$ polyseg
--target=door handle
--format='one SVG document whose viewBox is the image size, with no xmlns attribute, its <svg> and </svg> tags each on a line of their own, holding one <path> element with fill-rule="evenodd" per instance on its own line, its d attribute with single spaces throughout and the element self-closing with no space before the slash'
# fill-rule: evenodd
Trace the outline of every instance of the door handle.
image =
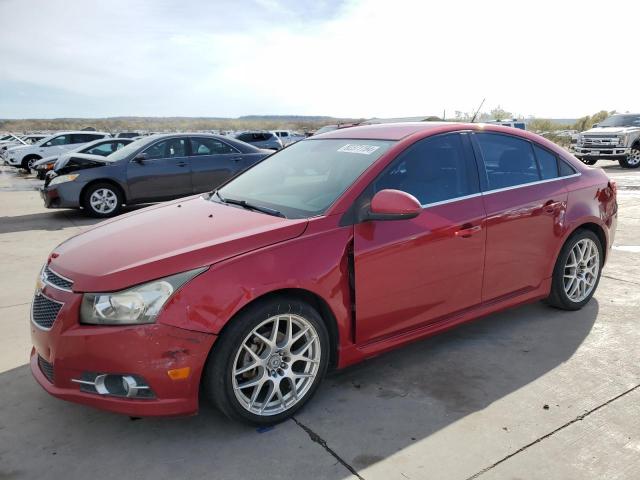
<svg viewBox="0 0 640 480">
<path fill-rule="evenodd" d="M 237 157 L 232 157 L 232 160 L 236 162 L 238 162 L 242 160 L 242 157 L 240 156 L 235 156 Z"/>
<path fill-rule="evenodd" d="M 482 229 L 482 227 L 478 225 L 474 226 L 468 225 L 463 225 L 463 228 L 460 229 L 454 232 L 454 235 L 458 237 L 464 238 L 468 238 L 475 234 L 480 232 Z"/>
<path fill-rule="evenodd" d="M 182 167 L 188 166 L 187 165 L 187 163 L 185 162 L 181 162 L 177 163 L 177 166 Z"/>
<path fill-rule="evenodd" d="M 550 200 L 544 204 L 543 209 L 545 213 L 549 213 L 551 214 L 555 213 L 558 208 L 561 204 L 561 202 L 554 202 Z"/>
</svg>

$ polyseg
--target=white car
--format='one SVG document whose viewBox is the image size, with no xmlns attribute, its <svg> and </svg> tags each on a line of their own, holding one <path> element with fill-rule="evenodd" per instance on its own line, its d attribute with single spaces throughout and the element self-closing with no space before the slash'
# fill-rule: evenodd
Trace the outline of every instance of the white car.
<svg viewBox="0 0 640 480">
<path fill-rule="evenodd" d="M 69 132 L 60 132 L 45 138 L 32 145 L 24 145 L 12 147 L 7 150 L 5 154 L 5 164 L 30 171 L 34 163 L 45 157 L 56 156 L 87 143 L 100 139 L 112 137 L 109 133 L 101 132 L 77 131 L 71 131 Z"/>
<path fill-rule="evenodd" d="M 285 146 L 294 143 L 307 137 L 301 134 L 287 130 L 277 130 L 272 133 L 275 133 L 277 137 L 279 137 L 284 147 Z"/>
</svg>

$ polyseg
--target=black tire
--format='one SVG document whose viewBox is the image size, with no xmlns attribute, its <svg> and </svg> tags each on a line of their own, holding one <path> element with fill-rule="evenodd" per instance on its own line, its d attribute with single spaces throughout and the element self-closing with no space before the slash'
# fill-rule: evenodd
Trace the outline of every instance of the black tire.
<svg viewBox="0 0 640 480">
<path fill-rule="evenodd" d="M 111 183 L 105 182 L 97 183 L 91 185 L 83 192 L 81 202 L 85 212 L 90 215 L 97 218 L 107 218 L 117 215 L 121 210 L 124 199 L 120 189 Z M 115 206 L 111 209 L 101 211 L 97 209 L 92 205 L 91 198 L 93 194 L 100 190 L 109 191 L 115 198 Z"/>
<path fill-rule="evenodd" d="M 201 394 L 229 418 L 254 425 L 272 425 L 283 421 L 291 417 L 313 396 L 326 372 L 328 364 L 330 343 L 327 328 L 320 314 L 308 304 L 295 298 L 284 296 L 279 296 L 263 301 L 259 301 L 249 306 L 232 319 L 215 344 L 206 363 L 201 384 Z M 270 415 L 259 415 L 251 412 L 241 404 L 233 390 L 233 373 L 236 356 L 252 331 L 269 318 L 288 313 L 294 314 L 303 318 L 312 325 L 316 332 L 320 347 L 320 359 L 317 372 L 310 386 L 299 400 L 281 413 Z"/>
<path fill-rule="evenodd" d="M 597 289 L 601 276 L 604 257 L 603 246 L 599 238 L 594 232 L 584 229 L 578 229 L 572 234 L 563 247 L 558 257 L 553 271 L 551 292 L 545 303 L 557 308 L 565 310 L 579 310 L 589 302 Z M 564 283 L 565 267 L 572 250 L 577 243 L 584 239 L 590 239 L 596 244 L 599 254 L 599 266 L 596 280 L 594 285 L 589 294 L 582 300 L 578 302 L 571 300 L 565 290 Z"/>
<path fill-rule="evenodd" d="M 21 168 L 27 172 L 29 174 L 32 170 L 31 164 L 41 159 L 42 158 L 36 155 L 30 155 L 22 159 L 21 166 Z"/>
<path fill-rule="evenodd" d="M 581 162 L 587 165 L 591 166 L 595 165 L 598 160 L 598 159 L 589 158 L 583 157 L 584 158 L 580 158 Z"/>
<path fill-rule="evenodd" d="M 640 167 L 640 144 L 635 144 L 632 148 L 630 153 L 628 157 L 623 158 L 619 160 L 619 164 L 622 168 L 633 169 Z"/>
</svg>

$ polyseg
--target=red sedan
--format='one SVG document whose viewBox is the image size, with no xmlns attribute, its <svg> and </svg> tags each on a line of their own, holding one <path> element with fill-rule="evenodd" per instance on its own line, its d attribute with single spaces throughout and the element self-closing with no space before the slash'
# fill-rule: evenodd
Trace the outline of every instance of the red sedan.
<svg viewBox="0 0 640 480">
<path fill-rule="evenodd" d="M 342 368 L 394 348 L 494 312 L 541 299 L 558 308 L 573 310 L 583 307 L 593 296 L 614 237 L 617 216 L 616 187 L 601 170 L 589 168 L 549 141 L 521 130 L 477 124 L 408 123 L 367 126 L 338 130 L 297 143 L 267 158 L 212 193 L 153 206 L 103 223 L 57 246 L 42 271 L 32 307 L 32 373 L 45 390 L 56 397 L 132 416 L 180 415 L 197 413 L 200 393 L 230 417 L 259 424 L 276 423 L 292 415 L 312 396 L 328 368 Z"/>
</svg>

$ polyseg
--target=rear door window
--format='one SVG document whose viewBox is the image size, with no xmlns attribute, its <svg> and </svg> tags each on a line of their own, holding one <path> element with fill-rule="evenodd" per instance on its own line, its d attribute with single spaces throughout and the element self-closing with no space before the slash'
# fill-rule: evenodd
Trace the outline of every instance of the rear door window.
<svg viewBox="0 0 640 480">
<path fill-rule="evenodd" d="M 534 150 L 537 161 L 540 169 L 540 173 L 543 180 L 556 178 L 559 176 L 558 167 L 558 160 L 556 156 L 547 150 L 540 147 L 534 144 Z"/>
<path fill-rule="evenodd" d="M 197 138 L 191 138 L 191 151 L 193 156 L 198 156 L 222 154 L 230 154 L 239 153 L 238 151 L 229 145 L 219 140 L 212 138 Z"/>
<path fill-rule="evenodd" d="M 484 133 L 478 133 L 474 136 L 481 151 L 487 183 L 487 190 L 492 190 L 527 184 L 541 180 L 541 175 L 536 161 L 531 143 L 526 140 L 504 134 Z"/>
<path fill-rule="evenodd" d="M 466 196 L 479 192 L 477 169 L 474 159 L 469 155 L 464 147 L 461 134 L 456 133 L 427 138 L 417 142 L 404 151 L 393 163 L 374 183 L 374 193 L 384 189 L 396 189 L 409 193 L 418 199 L 422 205 L 444 201 Z"/>
</svg>

